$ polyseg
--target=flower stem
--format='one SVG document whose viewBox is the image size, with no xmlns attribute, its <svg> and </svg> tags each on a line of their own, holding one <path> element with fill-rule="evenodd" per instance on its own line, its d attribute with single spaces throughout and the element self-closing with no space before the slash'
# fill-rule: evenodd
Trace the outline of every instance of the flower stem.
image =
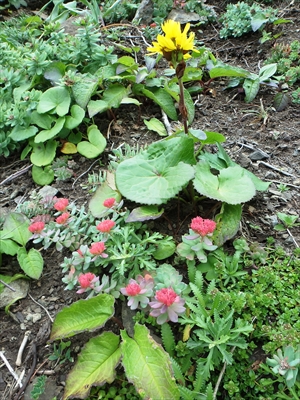
<svg viewBox="0 0 300 400">
<path fill-rule="evenodd" d="M 178 78 L 179 88 L 180 88 L 179 101 L 179 110 L 182 117 L 183 127 L 184 125 L 184 130 L 185 134 L 188 134 L 187 114 L 187 110 L 185 105 L 184 96 L 184 89 L 183 84 L 181 78 Z"/>
</svg>

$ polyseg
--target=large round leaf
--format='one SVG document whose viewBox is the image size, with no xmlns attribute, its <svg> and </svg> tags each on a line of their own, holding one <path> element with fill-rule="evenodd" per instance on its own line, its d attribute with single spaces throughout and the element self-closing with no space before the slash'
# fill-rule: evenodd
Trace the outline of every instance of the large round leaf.
<svg viewBox="0 0 300 400">
<path fill-rule="evenodd" d="M 218 175 L 212 174 L 208 161 L 202 159 L 195 167 L 196 175 L 195 173 L 194 187 L 199 193 L 213 199 L 228 203 L 229 204 L 239 204 L 250 200 L 256 193 L 254 184 L 250 178 L 246 174 L 244 169 L 238 166 L 230 167 L 220 170 Z"/>
</svg>

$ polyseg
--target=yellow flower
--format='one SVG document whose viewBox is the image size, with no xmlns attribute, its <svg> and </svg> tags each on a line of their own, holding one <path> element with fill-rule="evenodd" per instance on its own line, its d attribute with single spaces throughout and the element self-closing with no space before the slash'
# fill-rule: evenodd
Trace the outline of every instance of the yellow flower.
<svg viewBox="0 0 300 400">
<path fill-rule="evenodd" d="M 198 51 L 194 47 L 194 43 L 195 35 L 192 31 L 188 37 L 188 32 L 191 24 L 187 23 L 182 33 L 180 23 L 172 20 L 166 20 L 162 26 L 162 29 L 166 36 L 160 35 L 157 36 L 157 42 L 152 43 L 153 47 L 148 47 L 147 50 L 151 53 L 159 53 L 163 55 L 168 61 L 181 61 L 182 59 L 186 59 L 191 56 L 187 52 L 194 51 Z"/>
</svg>

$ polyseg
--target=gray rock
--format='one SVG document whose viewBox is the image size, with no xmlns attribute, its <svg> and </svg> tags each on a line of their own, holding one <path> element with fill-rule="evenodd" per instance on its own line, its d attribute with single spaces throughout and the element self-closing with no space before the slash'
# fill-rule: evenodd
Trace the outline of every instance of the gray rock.
<svg viewBox="0 0 300 400">
<path fill-rule="evenodd" d="M 185 12 L 182 10 L 173 9 L 170 13 L 169 12 L 168 18 L 181 23 L 182 24 L 190 22 L 196 22 L 200 20 L 200 16 L 196 13 L 192 12 Z"/>
<path fill-rule="evenodd" d="M 250 154 L 249 158 L 253 161 L 261 160 L 266 159 L 270 157 L 268 154 L 261 150 L 257 150 L 255 151 L 251 154 Z"/>
<path fill-rule="evenodd" d="M 152 22 L 153 15 L 153 11 L 154 9 L 152 0 L 143 0 L 137 10 L 133 20 L 132 22 L 141 24 L 148 25 Z"/>
<path fill-rule="evenodd" d="M 0 308 L 3 308 L 10 304 L 11 304 L 19 299 L 26 297 L 28 292 L 29 287 L 29 283 L 27 280 L 23 279 L 18 279 L 8 284 L 16 291 L 13 291 L 5 286 L 4 288 L 0 295 Z"/>
</svg>

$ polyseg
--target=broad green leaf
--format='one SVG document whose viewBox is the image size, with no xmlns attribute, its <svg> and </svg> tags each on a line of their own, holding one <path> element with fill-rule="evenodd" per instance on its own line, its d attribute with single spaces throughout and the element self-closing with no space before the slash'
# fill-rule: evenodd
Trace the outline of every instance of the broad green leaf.
<svg viewBox="0 0 300 400">
<path fill-rule="evenodd" d="M 121 349 L 119 345 L 120 340 L 118 336 L 110 332 L 105 332 L 101 335 L 90 339 L 81 352 L 75 365 L 67 377 L 64 394 L 64 398 L 86 398 L 88 395 L 92 386 L 101 386 L 106 383 L 111 383 L 114 381 L 116 373 L 116 368 L 120 361 L 121 355 Z"/>
<path fill-rule="evenodd" d="M 69 92 L 67 88 L 63 87 L 54 87 L 49 89 L 41 95 L 37 110 L 38 113 L 45 113 L 49 111 L 56 112 L 59 116 L 63 116 L 67 114 L 69 110 L 71 100 Z"/>
<path fill-rule="evenodd" d="M 251 18 L 251 27 L 253 31 L 254 32 L 255 32 L 262 27 L 265 23 L 269 21 L 269 19 L 264 16 L 265 15 L 259 13 L 255 13 L 255 16 Z"/>
<path fill-rule="evenodd" d="M 30 277 L 34 279 L 39 279 L 42 273 L 43 269 L 43 259 L 39 251 L 35 249 L 34 248 L 30 249 L 28 253 L 24 247 L 20 247 L 18 251 L 17 256 L 18 261 L 22 270 Z"/>
<path fill-rule="evenodd" d="M 163 214 L 164 210 L 164 209 L 159 210 L 157 206 L 142 206 L 140 207 L 134 208 L 130 213 L 125 222 L 134 222 L 139 221 L 154 220 L 158 218 Z"/>
<path fill-rule="evenodd" d="M 46 69 L 45 73 L 44 74 L 45 79 L 49 80 L 50 81 L 54 84 L 60 83 L 59 82 L 59 80 L 63 78 L 64 74 L 65 74 L 66 66 L 64 63 L 57 61 L 56 62 L 52 62 Z"/>
<path fill-rule="evenodd" d="M 43 130 L 36 135 L 34 140 L 36 144 L 37 143 L 42 143 L 48 141 L 52 139 L 60 133 L 65 123 L 66 118 L 64 117 L 59 117 L 56 121 L 54 125 L 51 129 L 47 130 Z"/>
<path fill-rule="evenodd" d="M 11 239 L 5 238 L 5 239 L 1 237 L 1 230 L 0 235 L 0 254 L 7 254 L 11 256 L 15 256 L 17 254 L 19 247 L 19 246 L 16 242 Z M 1 262 L 0 264 L 1 266 Z"/>
<path fill-rule="evenodd" d="M 277 63 L 272 63 L 274 64 L 269 64 L 262 67 L 259 72 L 259 76 L 260 82 L 266 81 L 268 79 L 276 73 L 277 69 Z"/>
<path fill-rule="evenodd" d="M 6 218 L 3 225 L 3 230 L 8 233 L 10 237 L 16 242 L 23 246 L 25 246 L 32 235 L 28 229 L 29 225 L 30 225 L 30 221 L 24 214 L 16 212 L 11 212 Z"/>
<path fill-rule="evenodd" d="M 168 116 L 170 118 L 175 121 L 178 120 L 177 112 L 172 97 L 167 93 L 165 89 L 161 88 L 149 88 L 147 89 L 143 87 L 142 92 L 145 96 L 151 99 L 161 107 L 165 112 Z"/>
<path fill-rule="evenodd" d="M 221 134 L 217 132 L 211 131 L 204 131 L 204 132 L 206 135 L 206 139 L 204 140 L 202 140 L 202 144 L 207 145 L 205 144 L 210 144 L 221 143 L 226 141 L 226 138 Z"/>
<path fill-rule="evenodd" d="M 209 74 L 212 79 L 219 77 L 240 77 L 247 78 L 250 74 L 248 71 L 241 68 L 229 65 L 226 64 L 219 61 L 217 64 L 210 69 Z"/>
<path fill-rule="evenodd" d="M 82 75 L 82 79 L 78 81 L 76 81 L 74 85 L 72 87 L 72 92 L 74 97 L 77 104 L 84 109 L 85 109 L 93 94 L 97 88 L 98 84 L 98 78 L 95 76 L 88 74 L 84 75 Z M 80 74 L 77 74 L 77 79 L 79 78 Z"/>
<path fill-rule="evenodd" d="M 22 141 L 34 136 L 38 131 L 38 128 L 34 126 L 30 126 L 26 128 L 18 125 L 16 125 L 11 132 L 9 136 L 12 139 L 17 142 L 20 141 Z"/>
<path fill-rule="evenodd" d="M 289 104 L 290 99 L 288 94 L 284 92 L 277 92 L 273 99 L 274 106 L 277 112 L 284 111 L 282 110 L 286 109 Z"/>
<path fill-rule="evenodd" d="M 71 130 L 78 126 L 82 121 L 85 115 L 85 110 L 76 104 L 72 106 L 70 112 L 71 112 L 71 116 L 66 116 L 65 123 L 64 127 L 70 130 Z"/>
<path fill-rule="evenodd" d="M 238 166 L 223 168 L 218 175 L 212 175 L 208 161 L 201 160 L 195 167 L 196 175 L 195 173 L 194 185 L 195 189 L 201 194 L 213 199 L 232 204 L 238 204 L 249 201 L 255 194 L 255 187 L 251 179 L 246 174 L 244 169 Z"/>
<path fill-rule="evenodd" d="M 259 90 L 260 86 L 260 81 L 258 77 L 255 79 L 245 79 L 244 83 L 243 84 L 243 88 L 245 92 L 245 102 L 248 103 L 252 101 L 256 96 Z"/>
<path fill-rule="evenodd" d="M 142 104 L 143 103 L 140 103 L 137 99 L 128 97 L 125 97 L 122 99 L 120 104 L 133 104 L 138 106 Z"/>
<path fill-rule="evenodd" d="M 112 84 L 104 91 L 102 100 L 104 100 L 108 105 L 109 109 L 113 108 L 117 108 L 120 106 L 122 99 L 128 95 L 128 91 L 123 85 L 119 84 Z"/>
<path fill-rule="evenodd" d="M 45 145 L 44 143 L 33 144 L 33 149 L 30 158 L 32 164 L 39 166 L 45 166 L 51 164 L 55 157 L 56 153 L 57 142 L 54 140 L 48 140 Z"/>
<path fill-rule="evenodd" d="M 54 178 L 54 172 L 50 165 L 45 167 L 45 168 L 34 165 L 33 164 L 32 171 L 32 177 L 35 183 L 42 186 L 48 185 L 53 182 Z"/>
<path fill-rule="evenodd" d="M 223 245 L 227 241 L 235 236 L 238 231 L 240 223 L 242 212 L 242 206 L 239 204 L 234 205 L 223 203 L 222 205 L 221 212 L 216 217 L 217 226 L 214 232 L 213 237 L 213 243 L 219 247 Z"/>
<path fill-rule="evenodd" d="M 174 241 L 172 240 L 162 239 L 164 240 L 160 240 L 155 243 L 156 247 L 156 249 L 154 253 L 153 252 L 153 257 L 157 260 L 162 260 L 167 258 L 171 256 L 175 253 L 176 247 L 176 245 Z"/>
<path fill-rule="evenodd" d="M 121 196 L 119 192 L 110 187 L 108 183 L 104 182 L 96 191 L 91 199 L 89 203 L 89 210 L 91 213 L 95 218 L 99 218 L 108 211 L 107 210 L 107 209 L 103 204 L 104 201 L 109 198 L 115 198 L 116 202 L 120 202 L 121 198 Z"/>
<path fill-rule="evenodd" d="M 165 127 L 163 123 L 156 118 L 152 118 L 148 121 L 144 119 L 145 120 L 143 120 L 148 129 L 153 131 L 157 133 L 161 136 L 167 136 L 167 132 Z"/>
<path fill-rule="evenodd" d="M 83 141 L 79 143 L 78 142 L 77 148 L 78 152 L 88 158 L 94 158 L 96 157 L 104 151 L 107 143 L 105 138 L 99 130 L 96 125 L 93 125 L 88 128 L 88 137 L 89 141 Z"/>
<path fill-rule="evenodd" d="M 109 106 L 107 102 L 103 100 L 90 100 L 87 106 L 89 117 L 91 118 L 97 114 L 100 113 L 107 111 L 109 108 Z"/>
<path fill-rule="evenodd" d="M 91 331 L 101 327 L 106 323 L 106 321 L 112 317 L 114 313 L 114 297 L 108 294 L 99 294 L 98 296 L 85 300 L 80 300 L 70 305 L 72 306 L 63 308 L 57 315 L 53 324 L 51 333 L 50 340 L 57 340 L 73 336 L 84 331 Z"/>
<path fill-rule="evenodd" d="M 199 129 L 195 129 L 189 128 L 188 131 L 193 137 L 194 138 L 199 140 L 196 141 L 201 141 L 203 143 L 207 138 L 206 133 L 203 131 Z"/>
<path fill-rule="evenodd" d="M 142 399 L 166 399 L 179 400 L 179 391 L 174 379 L 172 371 L 170 357 L 157 342 L 156 343 L 150 335 L 148 330 L 145 326 L 136 324 L 134 331 L 134 337 L 130 338 L 125 331 L 121 331 L 122 341 L 121 345 L 123 356 L 122 363 L 125 370 L 127 379 L 134 384 Z"/>
<path fill-rule="evenodd" d="M 31 114 L 31 123 L 36 125 L 43 129 L 47 130 L 51 129 L 52 122 L 54 121 L 54 117 L 48 114 L 41 114 L 34 110 Z"/>
<path fill-rule="evenodd" d="M 29 279 L 29 278 L 22 274 L 16 274 L 12 276 L 8 275 L 1 275 L 0 273 L 0 279 L 4 282 L 8 284 L 9 284 L 15 281 L 15 280 L 22 279 Z M 5 286 L 0 282 L 0 295 L 3 290 Z"/>
</svg>

